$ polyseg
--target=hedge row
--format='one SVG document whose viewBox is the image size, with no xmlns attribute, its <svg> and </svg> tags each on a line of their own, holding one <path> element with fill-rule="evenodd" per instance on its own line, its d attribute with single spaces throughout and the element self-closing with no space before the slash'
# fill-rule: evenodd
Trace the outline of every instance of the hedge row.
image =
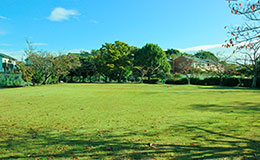
<svg viewBox="0 0 260 160">
<path fill-rule="evenodd" d="M 233 77 L 231 78 L 223 78 L 222 83 L 223 86 L 230 86 L 232 87 L 237 86 L 246 87 L 250 87 L 252 83 L 252 79 L 237 78 L 233 78 Z M 203 79 L 195 78 L 191 78 L 190 80 L 191 84 L 196 85 L 220 85 L 220 78 L 207 78 Z M 164 83 L 167 84 L 188 84 L 188 80 L 185 78 L 181 78 L 183 79 L 175 80 L 168 80 Z M 260 80 L 259 78 L 257 84 L 259 88 L 260 86 Z"/>
<path fill-rule="evenodd" d="M 26 85 L 26 82 L 22 79 L 22 75 L 20 74 L 0 74 L 0 87 L 21 87 Z"/>
<path fill-rule="evenodd" d="M 149 80 L 151 81 L 147 80 L 143 80 L 143 83 L 152 84 L 158 84 L 160 82 L 158 78 L 153 79 Z"/>
</svg>

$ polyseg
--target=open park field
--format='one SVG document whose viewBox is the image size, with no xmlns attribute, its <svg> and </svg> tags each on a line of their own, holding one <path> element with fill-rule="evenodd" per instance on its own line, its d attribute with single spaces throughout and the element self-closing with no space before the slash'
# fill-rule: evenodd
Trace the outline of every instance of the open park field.
<svg viewBox="0 0 260 160">
<path fill-rule="evenodd" d="M 198 86 L 185 86 L 130 84 L 61 84 L 35 87 L 0 89 L 0 159 L 119 159 L 245 159 L 255 159 L 260 158 L 260 90 Z"/>
</svg>

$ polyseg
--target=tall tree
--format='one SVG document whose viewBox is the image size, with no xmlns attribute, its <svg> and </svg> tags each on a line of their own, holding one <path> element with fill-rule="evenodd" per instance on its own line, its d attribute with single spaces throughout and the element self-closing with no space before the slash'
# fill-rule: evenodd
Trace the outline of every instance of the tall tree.
<svg viewBox="0 0 260 160">
<path fill-rule="evenodd" d="M 48 84 L 50 81 L 50 79 L 55 79 L 55 83 L 57 83 L 62 75 L 67 75 L 71 69 L 76 67 L 79 65 L 79 61 L 72 55 L 61 55 L 57 56 L 47 51 L 36 50 L 31 44 L 31 42 L 27 41 L 28 47 L 29 48 L 25 50 L 26 58 L 26 62 L 29 67 L 34 71 L 32 78 L 33 83 L 42 84 Z"/>
<path fill-rule="evenodd" d="M 236 48 L 233 53 L 239 53 L 241 54 L 237 60 L 235 61 L 239 64 L 245 67 L 250 71 L 253 72 L 253 82 L 251 88 L 255 88 L 257 84 L 258 72 L 260 67 L 259 67 L 258 63 L 260 56 L 260 28 L 259 24 L 260 18 L 260 4 L 259 0 L 228 0 L 229 6 L 231 10 L 232 13 L 236 15 L 242 16 L 247 20 L 244 24 L 236 26 L 231 27 L 229 31 L 230 38 L 225 46 L 228 47 L 236 47 Z M 248 67 L 248 66 L 252 66 L 253 67 Z"/>
<path fill-rule="evenodd" d="M 23 62 L 18 62 L 17 67 L 18 65 L 18 68 L 21 72 L 22 73 L 22 77 L 26 82 L 29 87 L 30 83 L 31 81 L 32 83 L 33 76 L 35 73 L 35 72 L 32 67 L 31 67 L 25 64 L 27 63 Z"/>
<path fill-rule="evenodd" d="M 136 64 L 141 67 L 143 71 L 145 71 L 148 78 L 149 81 L 151 77 L 157 73 L 162 72 L 162 71 L 167 73 L 168 72 L 170 71 L 170 65 L 168 62 L 166 54 L 157 44 L 147 44 L 143 47 L 136 53 L 135 58 Z"/>
<path fill-rule="evenodd" d="M 106 43 L 102 46 L 100 50 L 101 54 L 99 57 L 100 67 L 102 70 L 103 74 L 107 77 L 109 77 L 110 81 L 113 79 L 118 81 L 119 83 L 123 79 L 125 80 L 132 72 L 133 62 L 132 64 L 133 57 L 132 52 L 131 52 L 134 48 L 123 42 L 117 41 L 114 42 L 116 43 Z"/>
<path fill-rule="evenodd" d="M 196 64 L 196 63 L 193 58 L 188 58 L 183 56 L 183 57 L 178 58 L 180 59 L 175 60 L 174 70 L 176 73 L 180 73 L 185 75 L 187 80 L 188 84 L 190 84 L 190 80 L 191 78 L 194 74 L 198 74 L 201 73 L 201 69 L 197 67 L 194 66 L 199 66 L 199 64 Z"/>
<path fill-rule="evenodd" d="M 96 64 L 95 57 L 91 55 L 90 55 L 86 57 L 82 57 L 80 58 L 81 60 L 81 68 L 80 66 L 81 73 L 82 77 L 83 75 L 83 81 L 87 76 L 90 81 L 91 83 L 92 81 L 91 77 L 97 74 L 97 68 Z"/>
</svg>

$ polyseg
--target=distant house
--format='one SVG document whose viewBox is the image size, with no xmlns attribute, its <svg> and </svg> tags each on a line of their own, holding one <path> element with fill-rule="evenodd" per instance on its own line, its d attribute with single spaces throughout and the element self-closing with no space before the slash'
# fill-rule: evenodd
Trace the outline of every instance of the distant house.
<svg viewBox="0 0 260 160">
<path fill-rule="evenodd" d="M 170 61 L 172 72 L 178 73 L 180 71 L 177 69 L 181 68 L 180 65 L 190 65 L 190 67 L 197 69 L 199 69 L 203 71 L 218 71 L 218 70 L 220 67 L 216 65 L 220 65 L 221 64 L 216 64 L 216 62 L 210 60 L 200 59 L 200 58 L 184 56 L 183 55 L 179 57 L 171 61 Z"/>
<path fill-rule="evenodd" d="M 16 68 L 16 64 L 17 60 L 14 58 L 9 56 L 2 53 L 0 53 L 0 73 L 7 73 L 14 72 Z"/>
</svg>

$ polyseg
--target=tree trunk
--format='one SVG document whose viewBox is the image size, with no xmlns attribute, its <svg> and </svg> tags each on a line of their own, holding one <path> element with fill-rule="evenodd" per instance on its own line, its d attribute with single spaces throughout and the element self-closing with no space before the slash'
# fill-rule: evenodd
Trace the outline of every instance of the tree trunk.
<svg viewBox="0 0 260 160">
<path fill-rule="evenodd" d="M 121 79 L 122 75 L 120 72 L 118 79 L 118 83 L 121 83 Z"/>
<path fill-rule="evenodd" d="M 46 78 L 44 82 L 45 85 L 49 84 L 48 83 L 48 81 L 51 76 L 51 75 L 47 76 L 46 77 Z"/>
<path fill-rule="evenodd" d="M 89 80 L 91 84 L 92 82 L 92 76 L 89 76 Z"/>
<path fill-rule="evenodd" d="M 71 84 L 73 81 L 73 76 L 71 74 L 70 78 L 69 82 L 70 81 Z"/>
<path fill-rule="evenodd" d="M 60 81 L 61 77 L 59 75 L 58 77 L 58 82 L 56 83 L 60 83 L 61 79 Z"/>
<path fill-rule="evenodd" d="M 186 76 L 188 83 L 189 86 L 190 84 L 190 78 L 187 74 Z"/>
<path fill-rule="evenodd" d="M 81 76 L 83 77 L 82 82 L 82 83 L 86 83 L 85 82 L 86 77 L 85 76 Z"/>
<path fill-rule="evenodd" d="M 256 88 L 257 86 L 257 74 L 254 74 L 253 81 L 251 87 L 252 88 Z"/>
<path fill-rule="evenodd" d="M 223 78 L 224 77 L 220 76 L 220 86 L 223 86 Z"/>
<path fill-rule="evenodd" d="M 150 83 L 151 76 L 152 75 L 148 74 L 148 80 Z"/>
<path fill-rule="evenodd" d="M 254 74 L 253 80 L 251 88 L 256 88 L 257 86 L 258 70 L 258 63 L 256 62 L 255 61 Z"/>
<path fill-rule="evenodd" d="M 143 83 L 143 79 L 144 75 L 142 71 L 141 76 L 141 83 Z"/>
</svg>

